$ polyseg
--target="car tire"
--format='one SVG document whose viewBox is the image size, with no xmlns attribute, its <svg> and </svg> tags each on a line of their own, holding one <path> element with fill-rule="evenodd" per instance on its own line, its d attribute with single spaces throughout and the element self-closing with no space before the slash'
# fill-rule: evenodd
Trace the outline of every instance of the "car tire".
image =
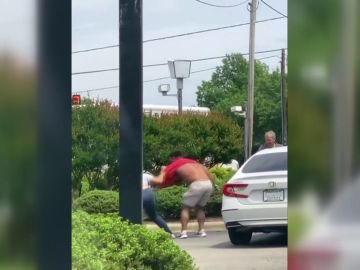
<svg viewBox="0 0 360 270">
<path fill-rule="evenodd" d="M 228 233 L 230 240 L 233 245 L 244 245 L 249 244 L 250 241 L 252 236 L 252 232 L 250 231 L 237 231 L 236 228 L 228 228 Z"/>
</svg>

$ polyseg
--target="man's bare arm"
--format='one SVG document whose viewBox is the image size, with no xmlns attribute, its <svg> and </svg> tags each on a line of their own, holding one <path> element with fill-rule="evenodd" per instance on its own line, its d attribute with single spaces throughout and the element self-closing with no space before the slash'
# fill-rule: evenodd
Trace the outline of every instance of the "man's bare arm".
<svg viewBox="0 0 360 270">
<path fill-rule="evenodd" d="M 160 174 L 158 176 L 154 176 L 152 180 L 150 181 L 151 185 L 160 186 L 163 184 L 165 177 L 165 166 L 162 166 L 161 169 Z"/>
</svg>

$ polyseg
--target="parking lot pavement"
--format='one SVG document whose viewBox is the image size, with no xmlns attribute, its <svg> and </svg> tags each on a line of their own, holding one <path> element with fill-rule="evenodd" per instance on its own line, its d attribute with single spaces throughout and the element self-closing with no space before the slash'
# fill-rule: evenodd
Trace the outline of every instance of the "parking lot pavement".
<svg viewBox="0 0 360 270">
<path fill-rule="evenodd" d="M 217 218 L 207 218 L 205 223 L 205 227 L 206 231 L 226 231 L 226 229 L 224 225 L 224 223 L 221 217 Z M 181 224 L 180 226 L 180 221 L 173 221 L 167 222 L 167 223 L 171 230 L 175 232 L 180 232 Z M 188 225 L 188 231 L 196 231 L 198 226 L 197 221 L 195 220 L 191 220 Z M 152 229 L 155 228 L 159 228 L 153 222 L 149 221 L 145 221 L 144 223 L 147 227 Z"/>
<path fill-rule="evenodd" d="M 204 238 L 195 237 L 189 230 L 189 238 L 183 239 L 178 238 L 174 240 L 180 247 L 188 252 L 194 259 L 196 264 L 200 270 L 232 270 L 236 269 L 245 270 L 283 270 L 287 269 L 287 235 L 278 233 L 263 234 L 261 233 L 254 234 L 249 246 L 233 246 L 230 242 L 226 231 L 208 231 L 208 236 Z"/>
</svg>

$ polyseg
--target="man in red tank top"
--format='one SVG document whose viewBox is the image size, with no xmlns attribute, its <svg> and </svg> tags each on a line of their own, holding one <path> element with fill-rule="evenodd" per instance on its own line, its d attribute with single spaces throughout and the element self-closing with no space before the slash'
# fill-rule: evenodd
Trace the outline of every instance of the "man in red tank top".
<svg viewBox="0 0 360 270">
<path fill-rule="evenodd" d="M 185 183 L 188 187 L 188 191 L 183 194 L 183 205 L 181 213 L 181 231 L 180 238 L 187 238 L 187 226 L 189 221 L 190 211 L 192 208 L 196 209 L 198 225 L 199 225 L 197 235 L 204 238 L 206 234 L 204 230 L 205 216 L 204 208 L 207 202 L 208 202 L 213 191 L 213 183 L 211 179 L 211 176 L 207 168 L 193 159 L 181 157 L 180 154 L 174 155 L 173 153 L 170 164 L 162 168 L 160 175 L 153 179 L 153 183 L 163 188 L 181 183 Z"/>
</svg>

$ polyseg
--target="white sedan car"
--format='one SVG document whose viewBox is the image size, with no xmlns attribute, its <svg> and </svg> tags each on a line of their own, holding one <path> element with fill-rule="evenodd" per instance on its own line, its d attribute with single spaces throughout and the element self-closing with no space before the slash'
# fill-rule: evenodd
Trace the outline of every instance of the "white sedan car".
<svg viewBox="0 0 360 270">
<path fill-rule="evenodd" d="M 288 192 L 287 169 L 287 146 L 261 150 L 253 155 L 243 164 L 232 178 L 223 186 L 222 214 L 225 225 L 227 229 L 230 240 L 234 245 L 248 244 L 251 238 L 253 232 L 261 232 L 286 231 L 288 222 L 287 211 Z"/>
</svg>

